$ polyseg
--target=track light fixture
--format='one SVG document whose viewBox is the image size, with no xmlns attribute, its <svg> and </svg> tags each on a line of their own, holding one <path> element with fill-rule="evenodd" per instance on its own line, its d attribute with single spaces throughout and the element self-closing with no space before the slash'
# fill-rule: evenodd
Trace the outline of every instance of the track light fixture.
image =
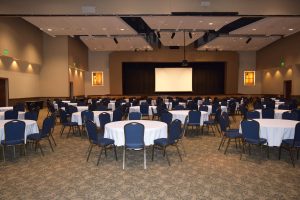
<svg viewBox="0 0 300 200">
<path fill-rule="evenodd" d="M 247 45 L 252 39 L 253 38 L 249 37 L 246 42 Z"/>
<path fill-rule="evenodd" d="M 116 37 L 113 38 L 113 39 L 116 45 L 117 43 L 118 45 L 118 41 Z"/>
<path fill-rule="evenodd" d="M 192 39 L 192 33 L 191 32 L 187 33 L 189 34 L 189 38 Z"/>
<path fill-rule="evenodd" d="M 172 40 L 175 36 L 175 32 L 173 32 L 171 36 L 171 38 Z"/>
</svg>

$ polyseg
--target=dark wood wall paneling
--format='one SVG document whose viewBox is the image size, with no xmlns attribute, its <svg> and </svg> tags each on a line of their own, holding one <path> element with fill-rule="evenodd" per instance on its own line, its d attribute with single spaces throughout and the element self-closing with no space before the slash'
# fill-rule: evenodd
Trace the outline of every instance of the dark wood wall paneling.
<svg viewBox="0 0 300 200">
<path fill-rule="evenodd" d="M 181 68 L 181 63 L 167 63 L 145 62 L 123 62 L 122 65 L 123 92 L 124 95 L 138 95 L 136 94 L 145 95 L 162 95 L 162 93 L 155 93 L 155 68 L 161 68 L 163 67 L 168 68 L 172 67 L 177 67 Z M 225 82 L 225 70 L 226 62 L 193 62 L 188 64 L 193 70 L 193 92 L 185 93 L 187 92 L 181 93 L 184 95 L 191 95 L 220 94 L 224 94 Z M 175 94 L 173 93 L 163 93 L 166 94 Z"/>
</svg>

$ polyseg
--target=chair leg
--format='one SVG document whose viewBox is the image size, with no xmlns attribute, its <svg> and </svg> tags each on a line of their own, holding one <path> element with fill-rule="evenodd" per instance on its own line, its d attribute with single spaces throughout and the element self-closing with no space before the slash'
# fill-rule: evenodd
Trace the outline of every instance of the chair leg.
<svg viewBox="0 0 300 200">
<path fill-rule="evenodd" d="M 228 147 L 231 141 L 231 138 L 229 138 L 227 143 L 226 150 L 225 148 L 224 154 L 226 154 Z"/>
<path fill-rule="evenodd" d="M 52 134 L 52 132 L 50 135 L 52 139 L 55 146 L 57 146 L 56 142 Z"/>
<path fill-rule="evenodd" d="M 299 158 L 299 152 L 300 148 L 297 148 L 297 161 Z"/>
<path fill-rule="evenodd" d="M 52 144 L 49 137 L 47 138 L 52 151 L 53 153 L 54 151 L 54 150 L 52 146 Z"/>
<path fill-rule="evenodd" d="M 123 151 L 123 171 L 125 168 L 125 162 L 126 156 L 125 153 L 126 155 L 126 150 L 124 146 Z"/>
<path fill-rule="evenodd" d="M 293 167 L 295 167 L 294 159 L 292 151 L 292 149 L 289 149 L 289 152 L 292 163 Z"/>
<path fill-rule="evenodd" d="M 60 132 L 61 137 L 64 131 L 65 127 L 65 126 L 63 124 Z"/>
<path fill-rule="evenodd" d="M 168 162 L 169 166 L 171 166 L 170 163 L 166 150 L 166 145 L 164 148 L 165 155 Z"/>
<path fill-rule="evenodd" d="M 154 148 L 155 148 L 153 144 L 152 149 L 152 162 L 154 159 Z"/>
<path fill-rule="evenodd" d="M 98 166 L 100 161 L 103 149 L 103 147 L 101 147 L 101 150 L 98 158 L 97 165 Z M 105 148 L 105 147 L 104 146 L 104 148 Z"/>
<path fill-rule="evenodd" d="M 5 163 L 5 146 L 2 146 L 3 160 Z"/>
<path fill-rule="evenodd" d="M 27 153 L 26 152 L 26 144 L 23 144 L 24 151 L 24 155 L 25 157 Z"/>
<path fill-rule="evenodd" d="M 242 155 L 244 152 L 244 142 L 242 142 L 242 147 L 240 153 L 240 161 L 242 159 Z"/>
<path fill-rule="evenodd" d="M 117 162 L 118 159 L 116 150 L 116 146 L 114 144 L 113 149 L 114 147 L 115 158 Z"/>
<path fill-rule="evenodd" d="M 146 148 L 144 146 L 144 169 L 148 168 L 146 166 Z"/>
<path fill-rule="evenodd" d="M 251 155 L 251 145 L 249 143 L 248 146 L 249 155 Z"/>
<path fill-rule="evenodd" d="M 225 141 L 225 137 L 224 135 L 221 139 L 221 141 L 218 149 L 219 151 L 222 145 L 224 139 Z"/>
<path fill-rule="evenodd" d="M 181 161 L 182 163 L 182 158 L 177 144 L 175 144 L 175 145 L 177 149 L 177 151 L 179 155 Z"/>
<path fill-rule="evenodd" d="M 279 153 L 278 158 L 280 161 L 281 157 L 281 149 L 282 147 L 280 145 L 279 149 Z"/>
<path fill-rule="evenodd" d="M 88 150 L 87 163 L 88 161 L 93 147 L 93 144 L 90 144 Z"/>
<path fill-rule="evenodd" d="M 44 153 L 41 146 L 40 141 L 37 141 L 37 145 L 38 145 L 41 151 L 42 156 L 44 156 Z"/>
<path fill-rule="evenodd" d="M 182 138 L 180 141 L 181 143 L 184 154 L 184 156 L 186 156 L 186 152 L 185 149 Z"/>
</svg>

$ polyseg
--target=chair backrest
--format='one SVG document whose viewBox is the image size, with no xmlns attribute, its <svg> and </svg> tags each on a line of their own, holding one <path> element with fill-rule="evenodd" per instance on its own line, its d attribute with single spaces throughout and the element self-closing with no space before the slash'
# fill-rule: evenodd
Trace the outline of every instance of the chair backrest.
<svg viewBox="0 0 300 200">
<path fill-rule="evenodd" d="M 13 120 L 4 124 L 5 141 L 4 141 L 5 143 L 9 142 L 14 141 L 18 143 L 22 143 L 23 139 L 24 141 L 25 133 L 25 129 L 26 125 L 24 121 L 17 120 Z"/>
<path fill-rule="evenodd" d="M 175 109 L 176 111 L 176 107 L 179 106 L 179 101 L 173 101 L 172 104 L 172 109 Z M 181 106 L 183 107 L 182 104 Z M 178 110 L 178 109 L 177 108 L 177 110 Z"/>
<path fill-rule="evenodd" d="M 215 114 L 217 110 L 220 105 L 217 103 L 213 103 L 212 106 L 212 111 L 210 111 L 214 114 Z"/>
<path fill-rule="evenodd" d="M 300 122 L 296 124 L 294 138 L 293 146 L 296 146 L 294 145 L 298 143 L 299 144 L 300 144 Z"/>
<path fill-rule="evenodd" d="M 95 123 L 93 121 L 89 120 L 87 120 L 86 123 L 86 128 L 88 137 L 90 141 L 97 141 L 98 139 L 97 127 Z"/>
<path fill-rule="evenodd" d="M 225 121 L 225 126 L 226 128 L 230 127 L 230 123 L 229 116 L 227 112 L 224 112 L 221 114 L 223 118 Z"/>
<path fill-rule="evenodd" d="M 274 109 L 269 108 L 265 108 L 263 109 L 262 110 L 262 118 L 267 119 L 274 119 Z"/>
<path fill-rule="evenodd" d="M 291 112 L 287 111 L 282 114 L 282 119 L 289 120 L 296 120 L 297 121 L 298 120 L 298 116 L 296 112 Z"/>
<path fill-rule="evenodd" d="M 121 107 L 118 108 L 113 111 L 113 121 L 121 121 L 123 116 L 122 110 Z"/>
<path fill-rule="evenodd" d="M 260 113 L 257 111 L 248 111 L 246 114 L 246 118 L 249 119 L 259 119 L 260 117 Z"/>
<path fill-rule="evenodd" d="M 65 110 L 61 109 L 59 111 L 60 122 L 63 123 L 67 123 L 68 121 L 67 116 L 67 112 Z"/>
<path fill-rule="evenodd" d="M 172 109 L 175 110 L 184 110 L 184 106 L 182 105 L 177 105 Z M 172 107 L 173 107 L 173 106 L 172 105 Z"/>
<path fill-rule="evenodd" d="M 181 124 L 182 126 L 182 124 L 180 120 L 176 119 L 173 121 L 172 121 L 169 127 L 169 134 L 168 139 L 170 143 L 174 143 L 181 138 L 182 132 Z"/>
<path fill-rule="evenodd" d="M 135 149 L 139 148 L 143 148 L 144 146 L 144 125 L 136 122 L 132 122 L 130 123 L 125 125 L 124 128 L 125 148 L 129 148 Z"/>
<path fill-rule="evenodd" d="M 243 120 L 241 123 L 242 134 L 245 140 L 246 139 L 259 140 L 259 133 L 260 127 L 259 122 L 252 120 Z"/>
<path fill-rule="evenodd" d="M 50 134 L 51 132 L 51 130 L 53 126 L 53 118 L 50 116 L 49 116 L 44 119 L 42 129 L 40 133 L 42 137 L 44 137 Z"/>
<path fill-rule="evenodd" d="M 77 106 L 86 106 L 86 103 L 83 101 L 79 101 L 77 104 Z"/>
<path fill-rule="evenodd" d="M 224 132 L 227 130 L 227 122 L 224 116 L 222 114 L 219 118 L 219 123 L 221 131 Z"/>
<path fill-rule="evenodd" d="M 142 114 L 139 112 L 133 112 L 129 113 L 129 120 L 141 120 Z"/>
<path fill-rule="evenodd" d="M 199 107 L 199 111 L 204 111 L 208 112 L 208 106 L 204 105 L 202 105 Z"/>
<path fill-rule="evenodd" d="M 190 100 L 187 104 L 187 106 L 186 106 L 188 110 L 198 110 L 198 106 L 195 102 L 191 101 Z"/>
<path fill-rule="evenodd" d="M 71 116 L 72 113 L 78 112 L 78 111 L 77 107 L 70 105 L 68 107 L 68 112 Z"/>
<path fill-rule="evenodd" d="M 148 114 L 149 114 L 149 105 L 146 103 L 142 103 L 140 106 L 140 111 L 143 115 Z"/>
<path fill-rule="evenodd" d="M 5 120 L 12 119 L 18 119 L 18 111 L 14 110 L 7 110 L 6 112 L 5 110 L 4 117 Z"/>
<path fill-rule="evenodd" d="M 188 120 L 188 116 L 186 116 L 184 122 L 182 130 L 182 133 L 181 138 L 184 137 L 187 130 Z"/>
<path fill-rule="evenodd" d="M 99 105 L 98 103 L 95 110 L 98 111 L 107 111 L 107 107 L 101 103 Z"/>
<path fill-rule="evenodd" d="M 25 104 L 22 102 L 20 102 L 18 103 L 13 106 L 13 110 L 18 111 L 24 112 L 25 110 Z"/>
<path fill-rule="evenodd" d="M 172 113 L 171 113 L 167 111 L 162 113 L 161 112 L 160 120 L 163 122 L 167 123 L 169 126 L 171 124 L 173 116 Z"/>
<path fill-rule="evenodd" d="M 37 121 L 38 119 L 38 113 L 34 111 L 28 111 L 30 112 L 26 112 L 24 118 L 27 120 L 33 120 Z"/>
<path fill-rule="evenodd" d="M 93 121 L 94 119 L 94 113 L 92 111 L 86 110 L 81 112 L 81 118 L 84 125 L 88 119 L 89 120 Z"/>
<path fill-rule="evenodd" d="M 189 118 L 189 123 L 198 124 L 200 124 L 201 112 L 196 110 L 191 110 L 191 112 L 190 110 L 188 114 Z"/>
<path fill-rule="evenodd" d="M 101 112 L 103 113 L 99 114 L 100 127 L 104 129 L 106 124 L 111 122 L 110 114 L 106 112 Z"/>
</svg>

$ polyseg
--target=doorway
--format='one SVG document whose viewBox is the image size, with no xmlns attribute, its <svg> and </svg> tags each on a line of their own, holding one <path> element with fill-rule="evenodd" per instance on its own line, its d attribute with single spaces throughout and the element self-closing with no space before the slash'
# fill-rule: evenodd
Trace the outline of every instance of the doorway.
<svg viewBox="0 0 300 200">
<path fill-rule="evenodd" d="M 73 82 L 69 82 L 69 95 L 70 99 L 72 99 L 74 94 L 73 93 Z"/>
<path fill-rule="evenodd" d="M 0 107 L 4 107 L 7 106 L 8 102 L 8 79 L 4 78 L 0 78 Z"/>
<path fill-rule="evenodd" d="M 283 83 L 284 87 L 283 90 L 284 98 L 290 99 L 291 98 L 292 88 L 292 82 L 291 80 L 288 80 L 284 81 L 284 85 Z"/>
</svg>

